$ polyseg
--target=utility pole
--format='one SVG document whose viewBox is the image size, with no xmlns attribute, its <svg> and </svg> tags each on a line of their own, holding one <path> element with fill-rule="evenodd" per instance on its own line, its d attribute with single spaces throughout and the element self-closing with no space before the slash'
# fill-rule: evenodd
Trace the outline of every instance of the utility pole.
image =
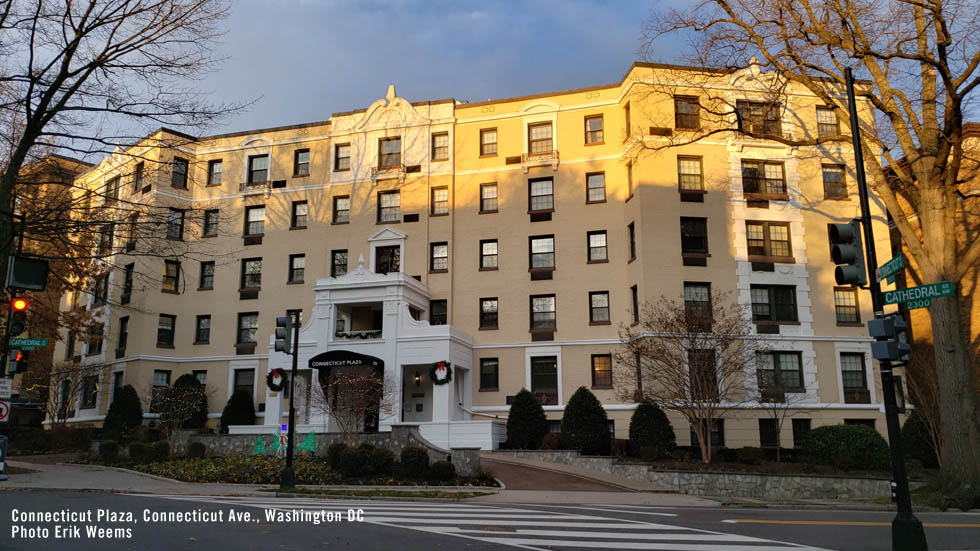
<svg viewBox="0 0 980 551">
<path fill-rule="evenodd" d="M 922 524 L 912 511 L 908 481 L 903 454 L 891 362 L 887 360 L 879 361 L 893 473 L 892 488 L 898 511 L 892 522 L 892 551 L 927 551 L 928 547 Z M 867 262 L 868 282 L 870 288 L 875 319 L 884 318 L 884 302 L 879 282 L 874 273 L 878 265 L 872 228 L 859 125 L 856 106 L 853 75 L 849 66 L 845 71 L 849 114 L 855 161 L 855 171 L 859 192 L 861 213 Z"/>
</svg>

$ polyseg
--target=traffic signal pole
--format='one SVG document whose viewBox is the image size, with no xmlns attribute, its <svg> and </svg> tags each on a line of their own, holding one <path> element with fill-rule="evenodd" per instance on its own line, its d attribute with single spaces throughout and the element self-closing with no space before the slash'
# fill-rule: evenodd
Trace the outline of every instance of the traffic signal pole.
<svg viewBox="0 0 980 551">
<path fill-rule="evenodd" d="M 892 489 L 898 512 L 892 523 L 892 551 L 926 551 L 928 548 L 922 524 L 912 511 L 909 488 L 903 453 L 891 361 L 879 360 L 886 419 L 893 472 Z M 854 152 L 856 178 L 858 186 L 869 284 L 875 320 L 884 318 L 884 300 L 875 271 L 878 265 L 869 206 L 869 199 L 864 167 L 863 154 L 855 98 L 853 73 L 848 66 L 845 71 L 849 115 Z"/>
<path fill-rule="evenodd" d="M 295 477 L 293 467 L 294 435 L 295 432 L 294 383 L 298 370 L 298 337 L 300 322 L 299 313 L 296 313 L 295 317 L 291 318 L 292 346 L 291 371 L 288 384 L 290 389 L 289 396 L 289 410 L 287 432 L 286 464 L 281 476 L 280 489 L 291 489 L 295 488 Z"/>
</svg>

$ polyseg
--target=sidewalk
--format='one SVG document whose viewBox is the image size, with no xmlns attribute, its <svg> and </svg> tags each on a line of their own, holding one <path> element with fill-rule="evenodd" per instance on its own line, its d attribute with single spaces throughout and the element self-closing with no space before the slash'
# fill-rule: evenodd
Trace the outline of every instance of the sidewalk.
<svg viewBox="0 0 980 551">
<path fill-rule="evenodd" d="M 498 455 L 491 452 L 481 452 L 480 458 L 490 462 L 505 463 L 571 475 L 598 482 L 624 490 L 638 492 L 677 493 L 671 490 L 665 489 L 649 483 L 635 481 L 625 478 L 604 473 L 594 470 L 532 459 Z"/>
</svg>

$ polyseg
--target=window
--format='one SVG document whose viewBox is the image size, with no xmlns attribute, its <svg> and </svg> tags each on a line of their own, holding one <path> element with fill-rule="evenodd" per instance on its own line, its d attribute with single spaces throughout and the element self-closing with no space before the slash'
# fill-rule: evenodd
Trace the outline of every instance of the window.
<svg viewBox="0 0 980 551">
<path fill-rule="evenodd" d="M 133 286 L 135 263 L 125 265 L 124 270 L 124 277 L 121 301 L 125 304 L 131 296 L 133 290 Z"/>
<path fill-rule="evenodd" d="M 712 349 L 690 349 L 688 353 L 689 390 L 692 399 L 698 401 L 718 401 L 719 395 L 716 352 Z"/>
<path fill-rule="evenodd" d="M 593 354 L 591 357 L 592 388 L 612 388 L 612 358 L 610 354 Z"/>
<path fill-rule="evenodd" d="M 498 358 L 480 358 L 480 391 L 496 391 L 499 387 L 499 362 Z"/>
<path fill-rule="evenodd" d="M 339 196 L 334 198 L 333 203 L 333 224 L 345 224 L 349 223 L 350 204 L 350 200 L 349 196 Z"/>
<path fill-rule="evenodd" d="M 674 100 L 675 112 L 675 127 L 679 129 L 697 129 L 699 126 L 699 98 L 690 96 L 675 96 Z"/>
<path fill-rule="evenodd" d="M 529 211 L 549 211 L 554 209 L 553 182 L 553 178 L 543 178 L 529 181 Z"/>
<path fill-rule="evenodd" d="M 210 339 L 211 319 L 211 315 L 198 315 L 196 319 L 195 336 L 195 344 L 204 344 L 209 343 Z"/>
<path fill-rule="evenodd" d="M 776 419 L 770 418 L 758 419 L 760 439 L 760 447 L 765 448 L 775 448 L 779 446 L 778 424 Z"/>
<path fill-rule="evenodd" d="M 310 153 L 309 149 L 301 149 L 294 152 L 294 167 L 293 176 L 308 176 L 310 173 Z"/>
<path fill-rule="evenodd" d="M 603 115 L 597 115 L 595 116 L 589 116 L 585 117 L 585 144 L 600 144 L 604 142 L 603 129 Z"/>
<path fill-rule="evenodd" d="M 166 387 L 170 385 L 171 375 L 171 371 L 167 370 L 155 370 L 153 377 L 153 387 L 158 388 Z"/>
<path fill-rule="evenodd" d="M 430 272 L 444 272 L 448 271 L 448 244 L 444 242 L 439 243 L 434 243 L 430 244 Z"/>
<path fill-rule="evenodd" d="M 208 162 L 208 167 L 207 186 L 219 186 L 222 184 L 223 166 L 223 162 L 220 160 L 212 160 Z"/>
<path fill-rule="evenodd" d="M 600 231 L 587 232 L 587 243 L 588 249 L 587 260 L 591 263 L 608 261 L 607 248 L 607 233 L 604 229 Z"/>
<path fill-rule="evenodd" d="M 124 374 L 121 370 L 113 373 L 112 394 L 111 398 L 114 401 L 123 386 L 123 380 Z"/>
<path fill-rule="evenodd" d="M 552 131 L 552 125 L 550 121 L 543 123 L 537 123 L 528 125 L 528 150 L 530 154 L 547 153 L 553 152 Z"/>
<path fill-rule="evenodd" d="M 740 131 L 752 134 L 770 136 L 781 136 L 781 107 L 779 103 L 750 102 L 751 101 L 736 101 L 736 112 Z"/>
<path fill-rule="evenodd" d="M 678 183 L 680 191 L 703 191 L 702 161 L 702 157 L 683 157 L 679 156 L 677 159 L 678 167 Z"/>
<path fill-rule="evenodd" d="M 430 325 L 447 325 L 447 300 L 430 300 L 429 319 Z"/>
<path fill-rule="evenodd" d="M 480 156 L 493 156 L 497 155 L 497 131 L 495 127 L 491 129 L 484 129 L 480 131 Z"/>
<path fill-rule="evenodd" d="M 268 155 L 259 155 L 255 156 L 249 156 L 248 161 L 248 182 L 264 182 L 268 180 L 269 159 Z"/>
<path fill-rule="evenodd" d="M 554 356 L 547 356 L 543 357 L 531 357 L 531 391 L 542 405 L 558 405 L 558 381 L 557 358 Z"/>
<path fill-rule="evenodd" d="M 629 260 L 631 261 L 636 259 L 636 242 L 635 225 L 632 221 L 627 227 L 628 231 L 629 253 Z"/>
<path fill-rule="evenodd" d="M 166 235 L 168 239 L 182 240 L 184 222 L 184 211 L 180 209 L 176 209 L 170 208 L 168 214 L 167 231 Z"/>
<path fill-rule="evenodd" d="M 784 175 L 784 167 L 782 163 L 747 160 L 741 161 L 743 192 L 749 194 L 772 195 L 785 195 L 787 191 Z"/>
<path fill-rule="evenodd" d="M 804 440 L 811 427 L 811 419 L 792 419 L 793 442 L 794 448 L 802 448 Z"/>
<path fill-rule="evenodd" d="M 346 171 L 350 170 L 350 154 L 351 156 L 350 144 L 335 144 L 334 167 L 334 171 Z"/>
<path fill-rule="evenodd" d="M 609 291 L 589 292 L 590 309 L 589 314 L 590 324 L 597 325 L 606 325 L 610 323 L 610 316 Z"/>
<path fill-rule="evenodd" d="M 200 267 L 199 290 L 208 290 L 213 289 L 215 266 L 215 261 L 204 261 L 200 263 Z"/>
<path fill-rule="evenodd" d="M 494 270 L 498 269 L 498 244 L 497 240 L 484 240 L 480 242 L 480 270 Z"/>
<path fill-rule="evenodd" d="M 795 286 L 777 285 L 751 285 L 750 291 L 751 295 L 753 320 L 757 322 L 764 321 L 787 322 L 797 322 L 796 291 Z"/>
<path fill-rule="evenodd" d="M 861 324 L 860 319 L 857 289 L 852 287 L 834 287 L 834 299 L 836 318 L 837 324 Z"/>
<path fill-rule="evenodd" d="M 480 298 L 480 329 L 498 329 L 498 301 L 497 297 L 493 297 L 489 298 Z"/>
<path fill-rule="evenodd" d="M 127 346 L 128 340 L 128 334 L 129 316 L 124 316 L 119 319 L 119 332 L 118 336 L 117 349 L 121 350 L 125 350 Z"/>
<path fill-rule="evenodd" d="M 172 260 L 165 260 L 165 271 L 163 280 L 162 291 L 169 292 L 175 293 L 179 292 L 179 284 L 180 262 Z"/>
<path fill-rule="evenodd" d="M 531 331 L 552 331 L 556 330 L 556 300 L 555 295 L 536 295 L 530 297 L 531 311 L 531 319 L 530 327 Z"/>
<path fill-rule="evenodd" d="M 553 270 L 555 267 L 555 247 L 553 234 L 546 236 L 533 236 L 529 238 L 530 248 L 530 270 L 541 269 L 549 269 Z"/>
<path fill-rule="evenodd" d="M 432 216 L 445 215 L 449 213 L 448 187 L 437 187 L 431 189 L 431 204 L 430 211 Z"/>
<path fill-rule="evenodd" d="M 639 304 L 638 289 L 637 285 L 630 286 L 631 299 L 632 324 L 638 324 L 640 320 Z"/>
<path fill-rule="evenodd" d="M 127 250 L 135 249 L 135 247 L 139 226 L 139 212 L 135 212 L 129 216 L 128 221 Z"/>
<path fill-rule="evenodd" d="M 138 192 L 142 189 L 144 180 L 144 172 L 145 174 L 144 162 L 140 162 L 135 165 L 133 191 L 134 193 Z"/>
<path fill-rule="evenodd" d="M 400 271 L 400 246 L 395 245 L 391 246 L 376 247 L 376 267 L 375 272 L 384 274 L 396 272 Z"/>
<path fill-rule="evenodd" d="M 202 385 L 206 385 L 207 379 L 207 370 L 192 370 L 192 374 L 198 382 Z"/>
<path fill-rule="evenodd" d="M 777 258 L 783 261 L 792 261 L 792 249 L 790 241 L 789 223 L 775 222 L 746 221 L 746 234 L 749 260 L 753 260 L 753 257 L 760 257 Z"/>
<path fill-rule="evenodd" d="M 822 137 L 835 136 L 839 134 L 839 127 L 836 114 L 831 107 L 816 107 L 816 118 L 818 129 L 818 137 Z"/>
<path fill-rule="evenodd" d="M 265 206 L 253 206 L 251 207 L 246 207 L 245 214 L 245 236 L 264 235 Z"/>
<path fill-rule="evenodd" d="M 87 336 L 86 347 L 86 355 L 91 356 L 101 354 L 103 349 L 103 335 L 101 327 L 97 327 L 90 330 Z"/>
<path fill-rule="evenodd" d="M 208 237 L 217 236 L 218 230 L 219 210 L 208 210 L 204 212 L 203 231 L 203 236 Z"/>
<path fill-rule="evenodd" d="M 391 222 L 398 222 L 400 218 L 400 191 L 388 191 L 386 192 L 378 192 L 378 223 Z"/>
<path fill-rule="evenodd" d="M 95 306 L 103 304 L 108 300 L 108 273 L 107 273 L 95 278 L 93 287 L 94 303 Z"/>
<path fill-rule="evenodd" d="M 288 283 L 301 283 L 304 281 L 305 265 L 305 255 L 302 254 L 289 255 L 289 266 Z"/>
<path fill-rule="evenodd" d="M 331 277 L 338 277 L 347 273 L 348 251 L 346 250 L 335 250 L 331 251 L 331 266 L 330 273 Z"/>
<path fill-rule="evenodd" d="M 600 203 L 606 201 L 606 194 L 604 176 L 603 172 L 591 173 L 586 175 L 587 185 L 587 203 Z"/>
<path fill-rule="evenodd" d="M 233 389 L 233 393 L 241 391 L 245 392 L 252 398 L 254 394 L 255 370 L 250 368 L 248 369 L 234 369 Z"/>
<path fill-rule="evenodd" d="M 240 289 L 259 289 L 261 286 L 262 258 L 250 258 L 241 260 L 241 266 Z"/>
<path fill-rule="evenodd" d="M 433 161 L 448 160 L 449 154 L 449 144 L 448 133 L 432 134 L 432 149 L 431 153 Z"/>
<path fill-rule="evenodd" d="M 625 135 L 627 139 L 632 136 L 631 122 L 630 109 L 630 104 L 627 102 L 624 107 L 624 115 Z"/>
<path fill-rule="evenodd" d="M 98 392 L 98 376 L 87 376 L 82 379 L 81 398 L 81 409 L 88 409 L 96 407 Z"/>
<path fill-rule="evenodd" d="M 804 392 L 801 352 L 791 352 L 775 351 L 756 354 L 756 362 L 757 382 L 760 390 L 790 390 Z"/>
<path fill-rule="evenodd" d="M 114 240 L 114 223 L 109 223 L 104 225 L 100 228 L 98 251 L 99 256 L 107 256 L 111 254 Z M 169 225 L 168 227 L 168 234 L 169 232 Z"/>
<path fill-rule="evenodd" d="M 106 188 L 106 192 L 105 203 L 108 204 L 112 203 L 118 200 L 119 196 L 120 186 L 120 177 L 116 177 L 112 178 L 107 182 Z"/>
<path fill-rule="evenodd" d="M 822 175 L 825 199 L 847 199 L 847 188 L 845 180 L 845 168 L 841 165 L 822 165 Z"/>
<path fill-rule="evenodd" d="M 258 320 L 259 314 L 255 312 L 248 313 L 238 313 L 237 336 L 236 344 L 255 344 L 258 325 Z"/>
<path fill-rule="evenodd" d="M 383 138 L 379 139 L 379 168 L 391 168 L 401 165 L 401 140 L 399 136 L 392 138 Z"/>
<path fill-rule="evenodd" d="M 69 332 L 67 336 L 66 348 L 65 355 L 65 361 L 72 361 L 74 356 L 75 344 L 75 334 L 70 332 Z"/>
<path fill-rule="evenodd" d="M 710 283 L 684 282 L 684 298 L 685 312 L 687 319 L 687 323 L 690 328 L 705 332 L 710 332 L 712 327 L 713 313 L 711 300 Z"/>
<path fill-rule="evenodd" d="M 172 162 L 172 177 L 171 186 L 177 188 L 187 188 L 188 162 L 186 159 L 175 157 Z"/>
<path fill-rule="evenodd" d="M 156 343 L 156 347 L 173 348 L 174 342 L 175 323 L 176 315 L 160 314 L 159 317 Z"/>
<path fill-rule="evenodd" d="M 844 393 L 844 399 L 845 403 L 870 403 L 870 393 L 868 389 L 866 372 L 865 367 L 865 358 L 863 353 L 841 353 L 840 358 L 842 385 Z"/>
<path fill-rule="evenodd" d="M 498 208 L 497 193 L 497 184 L 492 183 L 490 184 L 482 184 L 480 187 L 480 212 L 482 213 L 497 212 Z"/>
<path fill-rule="evenodd" d="M 708 242 L 706 224 L 706 218 L 694 218 L 680 217 L 682 254 L 708 254 Z"/>
<path fill-rule="evenodd" d="M 292 203 L 291 222 L 291 229 L 305 228 L 307 227 L 308 219 L 308 201 L 295 201 Z"/>
<path fill-rule="evenodd" d="M 626 169 L 627 171 L 627 175 L 628 193 L 627 202 L 632 198 L 634 194 L 633 179 L 633 165 L 632 161 L 627 163 Z"/>
</svg>

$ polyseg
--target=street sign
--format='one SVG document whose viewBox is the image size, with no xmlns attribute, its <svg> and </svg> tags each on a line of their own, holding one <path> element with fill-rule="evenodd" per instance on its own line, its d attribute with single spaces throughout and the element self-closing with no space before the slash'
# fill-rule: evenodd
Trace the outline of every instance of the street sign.
<svg viewBox="0 0 980 551">
<path fill-rule="evenodd" d="M 896 273 L 904 268 L 904 256 L 900 254 L 876 269 L 876 279 L 879 281 Z"/>
<path fill-rule="evenodd" d="M 0 377 L 0 399 L 5 400 L 11 398 L 12 389 L 12 385 L 13 379 L 5 377 Z"/>
<path fill-rule="evenodd" d="M 37 347 L 44 347 L 48 346 L 48 339 L 16 338 L 12 338 L 9 342 L 9 346 L 19 348 L 25 350 L 33 350 Z"/>
<path fill-rule="evenodd" d="M 909 306 L 909 308 L 920 308 L 928 306 L 930 299 L 952 296 L 953 292 L 953 284 L 948 281 L 937 283 L 884 292 L 884 304 L 911 303 L 916 303 L 916 306 Z M 919 304 L 924 300 L 926 304 Z"/>
<path fill-rule="evenodd" d="M 0 423 L 8 422 L 9 418 L 10 408 L 10 403 L 5 401 L 0 401 Z"/>
</svg>

